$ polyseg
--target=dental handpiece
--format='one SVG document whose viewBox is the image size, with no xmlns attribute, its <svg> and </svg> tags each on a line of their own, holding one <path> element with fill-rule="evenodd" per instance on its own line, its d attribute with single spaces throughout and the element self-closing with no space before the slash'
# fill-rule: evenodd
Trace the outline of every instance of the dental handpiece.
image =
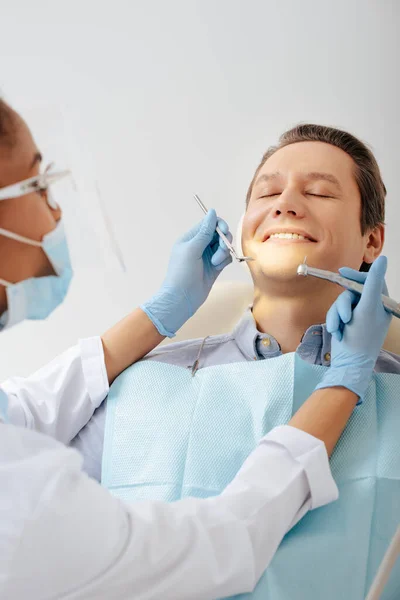
<svg viewBox="0 0 400 600">
<path fill-rule="evenodd" d="M 342 276 L 338 273 L 310 267 L 304 262 L 297 267 L 297 275 L 306 276 L 310 275 L 322 279 L 338 284 L 346 289 L 361 295 L 364 287 L 362 283 L 352 281 Z M 400 305 L 393 299 L 383 294 L 382 295 L 382 302 L 386 310 L 396 317 L 400 319 Z"/>
</svg>

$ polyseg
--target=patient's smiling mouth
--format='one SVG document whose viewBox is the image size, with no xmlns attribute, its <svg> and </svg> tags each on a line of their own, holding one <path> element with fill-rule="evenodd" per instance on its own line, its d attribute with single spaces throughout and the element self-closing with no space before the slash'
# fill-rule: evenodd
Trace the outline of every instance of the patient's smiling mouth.
<svg viewBox="0 0 400 600">
<path fill-rule="evenodd" d="M 263 242 L 281 242 L 283 241 L 307 243 L 315 243 L 317 240 L 310 235 L 309 233 L 302 230 L 294 229 L 280 229 L 278 230 L 266 232 L 263 238 Z"/>
</svg>

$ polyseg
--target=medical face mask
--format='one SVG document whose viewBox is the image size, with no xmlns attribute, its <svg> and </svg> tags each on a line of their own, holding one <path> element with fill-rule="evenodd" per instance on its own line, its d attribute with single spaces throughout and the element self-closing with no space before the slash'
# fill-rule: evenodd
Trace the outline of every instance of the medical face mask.
<svg viewBox="0 0 400 600">
<path fill-rule="evenodd" d="M 40 277 L 33 277 L 14 284 L 0 278 L 0 284 L 6 286 L 7 302 L 7 310 L 0 316 L 0 330 L 6 329 L 26 319 L 39 320 L 47 318 L 55 308 L 63 302 L 69 287 L 73 275 L 66 237 L 62 220 L 60 220 L 54 230 L 44 236 L 41 243 L 0 228 L 0 235 L 14 239 L 22 243 L 41 247 L 47 256 L 54 269 L 56 275 Z"/>
</svg>

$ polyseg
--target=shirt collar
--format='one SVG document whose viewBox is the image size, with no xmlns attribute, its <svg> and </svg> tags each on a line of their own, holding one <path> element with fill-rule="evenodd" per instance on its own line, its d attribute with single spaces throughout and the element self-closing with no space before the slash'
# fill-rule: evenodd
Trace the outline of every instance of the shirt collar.
<svg viewBox="0 0 400 600">
<path fill-rule="evenodd" d="M 280 356 L 282 353 L 279 344 L 275 338 L 267 333 L 258 332 L 251 308 L 249 307 L 233 331 L 233 336 L 241 352 L 250 360 L 255 360 Z M 316 324 L 308 328 L 305 333 L 300 344 L 296 350 L 300 356 L 310 360 L 316 364 L 323 364 L 328 365 L 330 361 L 331 337 L 324 324 Z"/>
</svg>

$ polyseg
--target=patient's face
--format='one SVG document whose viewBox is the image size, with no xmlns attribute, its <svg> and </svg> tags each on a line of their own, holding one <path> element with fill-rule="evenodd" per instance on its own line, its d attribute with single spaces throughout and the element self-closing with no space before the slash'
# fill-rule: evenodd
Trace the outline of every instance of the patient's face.
<svg viewBox="0 0 400 600">
<path fill-rule="evenodd" d="M 254 279 L 267 277 L 279 280 L 299 279 L 296 274 L 297 267 L 307 255 L 307 263 L 311 266 L 336 271 L 344 265 L 358 270 L 362 262 L 372 262 L 380 252 L 383 242 L 383 228 L 362 235 L 360 222 L 361 210 L 361 198 L 354 175 L 354 163 L 350 156 L 337 147 L 321 142 L 301 142 L 282 148 L 269 158 L 261 169 L 255 182 L 243 225 L 243 248 L 246 255 L 252 256 L 255 260 L 249 264 Z M 293 237 L 278 237 L 273 234 L 294 233 Z"/>
</svg>

